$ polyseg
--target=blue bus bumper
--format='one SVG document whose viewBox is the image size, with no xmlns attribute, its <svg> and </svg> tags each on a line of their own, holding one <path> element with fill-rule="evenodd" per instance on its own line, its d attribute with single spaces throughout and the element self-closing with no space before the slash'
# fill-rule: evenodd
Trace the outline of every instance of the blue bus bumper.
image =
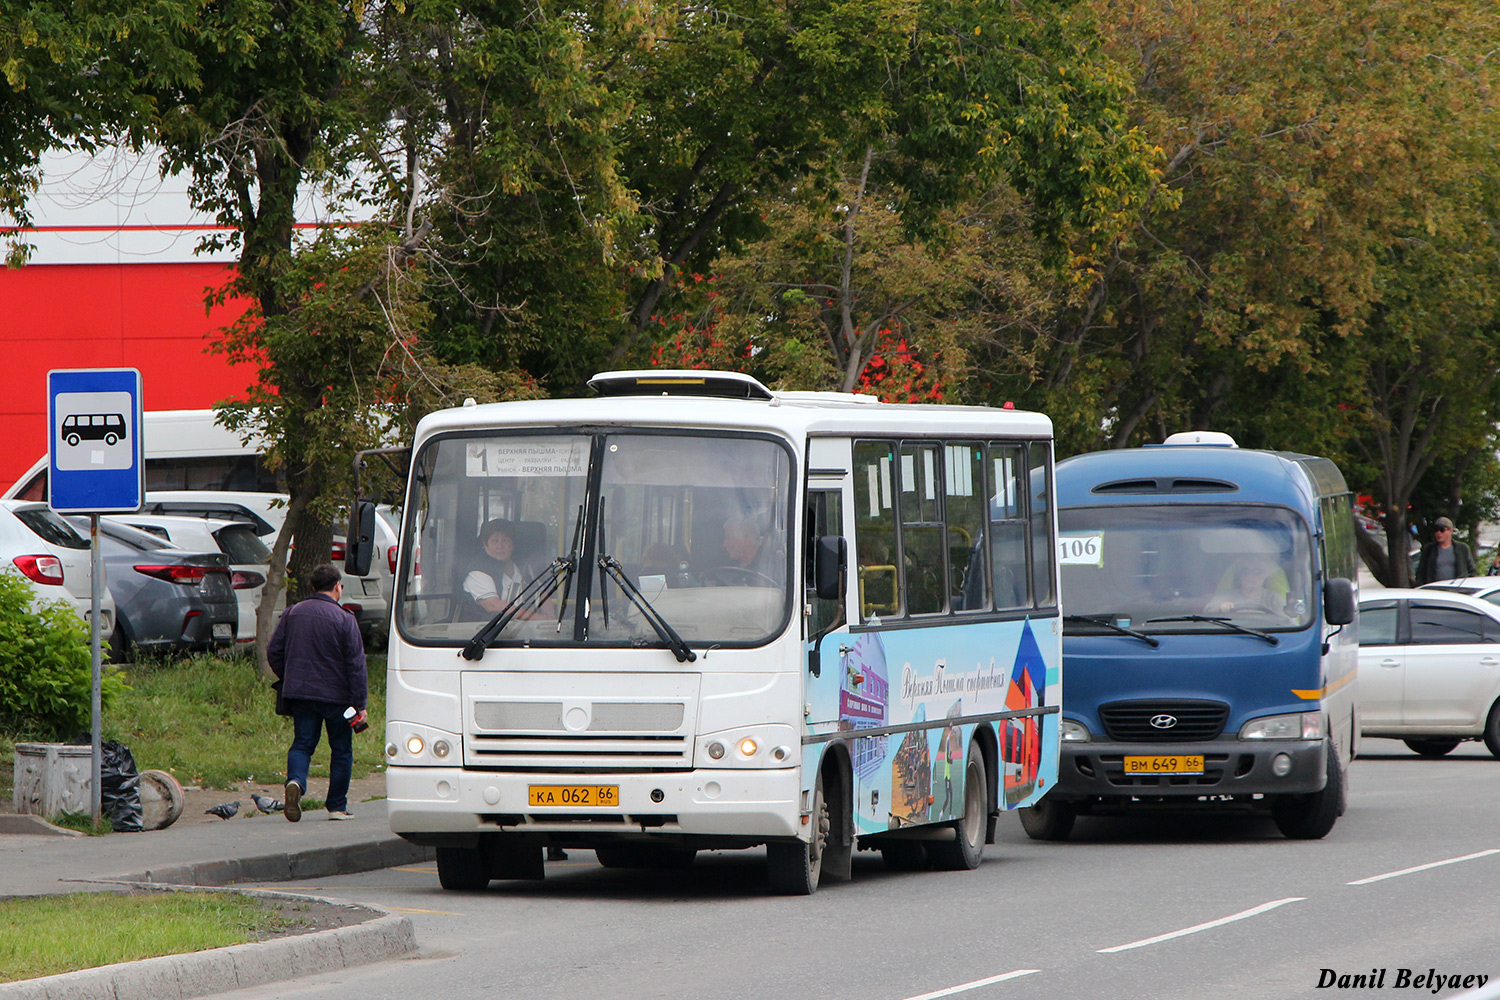
<svg viewBox="0 0 1500 1000">
<path fill-rule="evenodd" d="M 1223 739 L 1210 742 L 1181 744 L 1135 744 L 1102 742 L 1062 743 L 1058 783 L 1048 795 L 1067 800 L 1139 798 L 1143 799 L 1294 794 L 1322 791 L 1327 781 L 1327 741 L 1244 741 L 1236 739 Z M 1204 772 L 1200 775 L 1161 773 L 1125 774 L 1124 758 L 1201 755 L 1204 759 Z M 1284 755 L 1285 775 L 1276 775 L 1276 761 Z"/>
</svg>

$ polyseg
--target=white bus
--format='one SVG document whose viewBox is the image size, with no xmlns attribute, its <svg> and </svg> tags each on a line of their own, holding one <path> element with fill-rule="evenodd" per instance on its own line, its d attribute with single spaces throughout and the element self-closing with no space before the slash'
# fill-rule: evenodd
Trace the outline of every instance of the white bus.
<svg viewBox="0 0 1500 1000">
<path fill-rule="evenodd" d="M 849 877 L 854 850 L 878 850 L 894 868 L 973 869 L 1001 811 L 1031 805 L 1056 782 L 1061 674 L 1050 420 L 1038 414 L 975 407 L 887 405 L 853 394 L 772 392 L 746 375 L 700 371 L 609 372 L 590 381 L 600 398 L 473 405 L 428 415 L 415 434 L 388 660 L 386 745 L 389 819 L 395 834 L 434 848 L 444 889 L 481 889 L 492 879 L 541 879 L 544 846 L 592 848 L 606 867 L 683 867 L 699 850 L 765 846 L 772 888 L 797 895 Z"/>
</svg>

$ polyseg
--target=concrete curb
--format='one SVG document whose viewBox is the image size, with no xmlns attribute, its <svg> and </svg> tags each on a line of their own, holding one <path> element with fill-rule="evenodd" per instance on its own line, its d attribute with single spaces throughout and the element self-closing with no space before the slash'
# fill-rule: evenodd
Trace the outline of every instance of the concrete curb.
<svg viewBox="0 0 1500 1000">
<path fill-rule="evenodd" d="M 260 897 L 298 901 L 310 899 L 374 914 L 373 920 L 338 928 L 187 954 L 146 959 L 0 985 L 0 1000 L 183 1000 L 411 955 L 417 950 L 411 919 L 370 904 L 353 904 L 296 894 L 237 888 L 236 892 Z M 138 883 L 135 887 L 171 891 L 206 891 L 204 886 L 169 886 L 159 883 Z"/>
<path fill-rule="evenodd" d="M 289 881 L 371 871 L 400 865 L 430 861 L 436 856 L 433 848 L 415 846 L 397 837 L 383 840 L 234 859 L 179 865 L 111 877 L 100 881 L 218 887 L 243 882 L 264 882 Z"/>
<path fill-rule="evenodd" d="M 28 814 L 0 813 L 0 835 L 10 834 L 31 835 L 46 835 L 80 837 L 86 835 L 79 831 L 71 830 L 53 825 L 42 817 Z"/>
</svg>

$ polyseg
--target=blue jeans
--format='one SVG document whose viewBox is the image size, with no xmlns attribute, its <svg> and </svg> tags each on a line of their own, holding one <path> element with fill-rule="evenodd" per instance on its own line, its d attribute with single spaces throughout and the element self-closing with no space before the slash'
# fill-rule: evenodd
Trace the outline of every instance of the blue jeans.
<svg viewBox="0 0 1500 1000">
<path fill-rule="evenodd" d="M 352 730 L 343 715 L 348 705 L 299 699 L 286 699 L 292 713 L 294 736 L 287 758 L 287 781 L 296 781 L 305 794 L 308 789 L 308 773 L 312 756 L 318 745 L 321 731 L 326 727 L 331 756 L 329 783 L 326 807 L 329 812 L 347 811 L 347 796 L 353 769 Z"/>
</svg>

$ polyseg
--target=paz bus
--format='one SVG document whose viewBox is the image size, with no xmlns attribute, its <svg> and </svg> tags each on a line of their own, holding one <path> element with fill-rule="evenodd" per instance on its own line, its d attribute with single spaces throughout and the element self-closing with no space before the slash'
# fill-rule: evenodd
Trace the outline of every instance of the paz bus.
<svg viewBox="0 0 1500 1000">
<path fill-rule="evenodd" d="M 895 869 L 974 869 L 1002 811 L 1033 804 L 1056 781 L 1061 668 L 1050 421 L 1043 415 L 978 407 L 884 404 L 854 393 L 775 392 L 735 372 L 653 371 L 602 373 L 589 382 L 597 398 L 468 405 L 427 415 L 414 435 L 389 648 L 385 748 L 391 830 L 410 841 L 434 847 L 443 888 L 480 889 L 494 879 L 542 879 L 545 847 L 591 848 L 605 867 L 682 868 L 701 850 L 764 847 L 772 889 L 798 895 L 850 877 L 853 851 L 873 850 Z M 355 529 L 347 566 L 357 571 L 365 546 Z"/>
<path fill-rule="evenodd" d="M 1324 457 L 1236 448 L 1228 434 L 1193 432 L 1169 437 L 1163 446 L 1094 453 L 1068 459 L 1057 466 L 1061 575 L 1066 604 L 1064 653 L 1069 695 L 1061 725 L 1061 774 L 1049 797 L 1021 814 L 1023 827 L 1034 839 L 1065 840 L 1079 813 L 1106 814 L 1142 809 L 1226 809 L 1268 814 L 1288 838 L 1325 837 L 1345 808 L 1348 766 L 1357 749 L 1356 551 L 1351 496 L 1339 469 Z"/>
</svg>

